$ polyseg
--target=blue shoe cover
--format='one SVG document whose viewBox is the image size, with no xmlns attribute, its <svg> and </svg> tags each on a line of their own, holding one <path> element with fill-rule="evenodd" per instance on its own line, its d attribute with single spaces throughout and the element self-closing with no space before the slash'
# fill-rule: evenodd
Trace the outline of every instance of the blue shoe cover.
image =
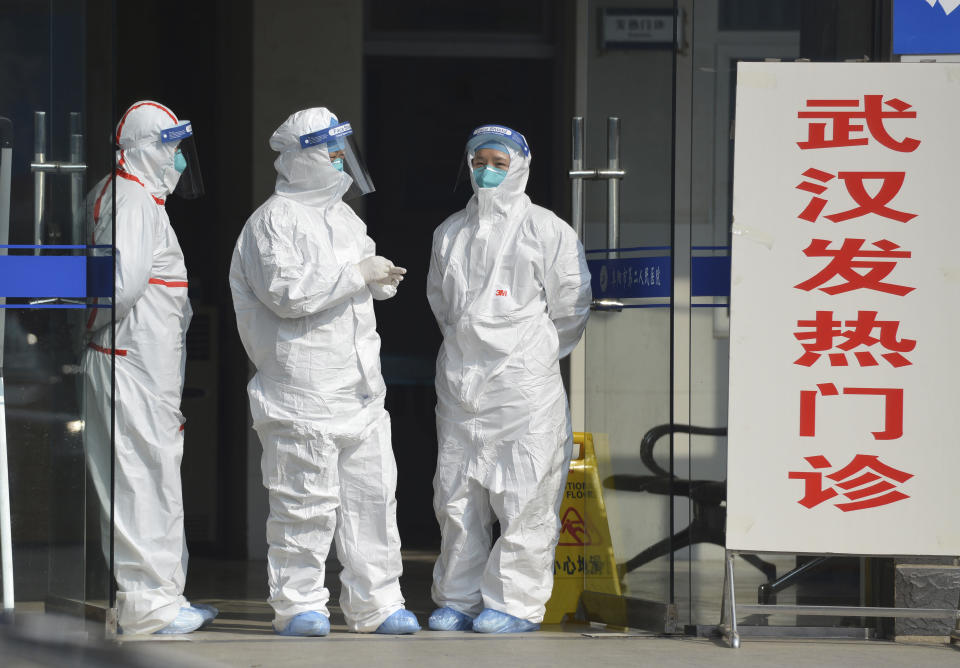
<svg viewBox="0 0 960 668">
<path fill-rule="evenodd" d="M 531 622 L 493 609 L 485 609 L 474 619 L 472 630 L 479 633 L 514 633 L 534 631 L 540 629 L 540 624 Z"/>
<path fill-rule="evenodd" d="M 189 607 L 182 607 L 177 616 L 172 622 L 162 629 L 155 631 L 155 634 L 184 634 L 192 632 L 200 628 L 204 622 L 204 617 L 200 612 Z"/>
<path fill-rule="evenodd" d="M 373 633 L 384 634 L 398 635 L 415 633 L 421 629 L 415 615 L 409 611 L 404 609 L 399 609 L 390 615 Z"/>
<path fill-rule="evenodd" d="M 466 614 L 458 611 L 446 606 L 434 610 L 428 621 L 428 626 L 431 630 L 438 631 L 470 631 L 473 627 L 473 618 Z"/>
<path fill-rule="evenodd" d="M 321 613 L 314 611 L 300 613 L 291 619 L 283 631 L 274 630 L 278 635 L 287 636 L 325 636 L 329 634 L 330 628 L 329 618 Z"/>
<path fill-rule="evenodd" d="M 206 604 L 191 604 L 190 607 L 198 612 L 202 615 L 204 620 L 203 625 L 204 627 L 210 624 L 216 618 L 220 611 L 214 606 Z"/>
</svg>

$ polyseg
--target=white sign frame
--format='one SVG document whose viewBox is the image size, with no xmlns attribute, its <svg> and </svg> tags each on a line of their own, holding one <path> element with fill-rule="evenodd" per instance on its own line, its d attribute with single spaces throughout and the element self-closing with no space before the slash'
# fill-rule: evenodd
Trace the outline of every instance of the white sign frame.
<svg viewBox="0 0 960 668">
<path fill-rule="evenodd" d="M 960 194 L 954 165 L 960 152 L 960 128 L 954 118 L 960 103 L 960 65 L 934 63 L 740 63 L 738 79 L 734 179 L 726 548 L 731 551 L 817 554 L 954 556 L 960 554 L 960 525 L 955 520 L 960 469 L 960 350 L 955 340 L 960 328 L 960 309 L 953 307 L 960 281 Z M 811 111 L 807 101 L 859 99 L 880 94 L 885 111 L 894 98 L 908 103 L 918 118 L 887 118 L 883 122 L 894 143 L 911 136 L 921 143 L 910 152 L 892 150 L 876 140 L 866 128 L 849 136 L 869 139 L 867 146 L 800 148 L 797 143 L 812 141 L 808 124 L 798 113 Z M 916 288 L 903 297 L 865 288 L 829 295 L 822 290 L 844 282 L 836 277 L 810 289 L 796 288 L 823 270 L 830 259 L 803 254 L 814 238 L 828 240 L 830 249 L 840 248 L 844 239 L 864 238 L 863 250 L 878 251 L 872 242 L 887 239 L 912 256 L 898 261 L 886 282 Z M 830 312 L 844 331 L 864 311 L 877 311 L 876 321 L 899 322 L 898 339 L 916 340 L 916 348 L 902 353 L 910 365 L 895 367 L 880 355 L 891 351 L 873 346 L 849 351 L 847 367 L 833 366 L 827 355 L 843 350 L 825 350 L 811 367 L 794 363 L 806 352 L 795 335 L 809 331 L 798 323 L 813 320 L 817 311 Z M 904 172 L 906 178 L 888 207 L 917 216 L 904 223 L 873 213 L 836 223 L 823 218 L 858 207 L 846 186 L 857 181 L 838 174 Z M 902 482 L 885 477 L 850 488 L 838 487 L 858 479 L 852 475 L 832 481 L 825 476 L 842 472 L 859 455 L 877 455 L 877 461 L 912 477 Z M 848 496 L 882 482 L 908 497 L 874 507 L 843 510 L 839 504 L 859 503 Z M 902 436 L 885 429 L 894 389 L 903 390 Z M 813 222 L 798 218 L 815 196 L 828 200 L 819 217 Z M 822 494 L 837 493 L 826 501 L 805 493 L 807 481 L 820 473 Z M 872 352 L 877 365 L 861 366 L 854 352 Z M 810 167 L 834 176 L 826 182 L 803 175 Z M 862 181 L 871 196 L 876 194 L 880 179 Z M 890 390 L 886 395 L 866 393 L 870 390 Z"/>
</svg>

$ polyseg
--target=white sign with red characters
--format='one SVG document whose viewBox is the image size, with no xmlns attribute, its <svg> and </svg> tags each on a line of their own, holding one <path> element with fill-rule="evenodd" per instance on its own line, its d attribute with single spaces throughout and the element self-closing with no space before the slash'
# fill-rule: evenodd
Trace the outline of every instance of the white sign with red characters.
<svg viewBox="0 0 960 668">
<path fill-rule="evenodd" d="M 734 173 L 726 548 L 740 551 L 880 555 L 960 555 L 960 366 L 960 65 L 937 63 L 740 63 L 738 70 Z"/>
</svg>

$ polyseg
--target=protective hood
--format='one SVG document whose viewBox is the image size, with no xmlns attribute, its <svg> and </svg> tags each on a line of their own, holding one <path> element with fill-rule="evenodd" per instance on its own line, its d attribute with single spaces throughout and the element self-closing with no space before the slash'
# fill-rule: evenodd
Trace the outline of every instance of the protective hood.
<svg viewBox="0 0 960 668">
<path fill-rule="evenodd" d="M 278 175 L 275 188 L 276 193 L 310 206 L 323 207 L 340 200 L 353 182 L 350 176 L 336 169 L 331 162 L 325 145 L 313 146 L 306 150 L 301 147 L 300 137 L 320 129 L 328 128 L 338 118 L 324 106 L 295 112 L 274 132 L 270 140 L 270 147 L 280 153 L 274 163 Z"/>
<path fill-rule="evenodd" d="M 115 138 L 119 150 L 117 154 L 117 167 L 119 176 L 126 178 L 131 176 L 141 183 L 160 205 L 175 188 L 180 176 L 174 165 L 177 142 L 161 143 L 161 131 L 176 125 L 180 122 L 176 115 L 167 107 L 157 102 L 146 100 L 134 103 L 125 113 L 118 124 Z"/>
<path fill-rule="evenodd" d="M 510 157 L 510 164 L 506 177 L 496 188 L 480 188 L 473 177 L 472 162 L 475 153 L 468 148 L 466 159 L 466 166 L 469 176 L 469 181 L 474 193 L 474 198 L 483 209 L 488 202 L 498 209 L 509 210 L 523 197 L 528 179 L 532 152 L 525 155 L 507 144 L 506 148 Z"/>
</svg>

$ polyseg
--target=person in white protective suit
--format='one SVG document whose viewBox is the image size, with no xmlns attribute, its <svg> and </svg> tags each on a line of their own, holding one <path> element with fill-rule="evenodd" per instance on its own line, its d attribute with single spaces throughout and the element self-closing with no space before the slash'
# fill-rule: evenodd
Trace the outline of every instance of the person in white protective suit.
<svg viewBox="0 0 960 668">
<path fill-rule="evenodd" d="M 93 308 L 87 324 L 87 347 L 83 354 L 85 445 L 91 476 L 102 507 L 104 550 L 109 555 L 111 432 L 111 364 L 115 362 L 114 576 L 117 588 L 118 624 L 123 634 L 188 633 L 211 621 L 217 612 L 212 606 L 192 605 L 183 596 L 188 558 L 184 536 L 180 470 L 183 447 L 184 420 L 180 408 L 185 366 L 185 337 L 191 315 L 184 258 L 164 206 L 172 191 L 192 199 L 203 192 L 189 121 L 180 121 L 168 107 L 149 100 L 134 103 L 124 114 L 116 129 L 116 174 L 104 178 L 91 190 L 85 205 L 94 245 L 115 245 L 115 339 L 111 341 L 110 308 Z M 113 238 L 114 204 L 116 234 Z"/>
<path fill-rule="evenodd" d="M 397 471 L 391 443 L 390 417 L 384 408 L 385 386 L 381 373 L 373 300 L 393 297 L 405 271 L 377 254 L 364 224 L 342 198 L 372 191 L 372 185 L 353 142 L 353 129 L 323 107 L 294 112 L 274 133 L 269 144 L 279 155 L 274 163 L 278 174 L 274 194 L 249 217 L 237 241 L 229 275 L 240 338 L 257 371 L 247 386 L 253 423 L 263 446 L 262 477 L 270 499 L 267 524 L 269 601 L 275 611 L 274 630 L 281 635 L 320 636 L 329 633 L 328 591 L 324 584 L 326 558 L 333 538 L 342 567 L 340 604 L 350 631 L 401 634 L 420 630 L 415 615 L 405 609 L 398 580 L 402 570 L 395 497 Z"/>
<path fill-rule="evenodd" d="M 532 156 L 523 135 L 504 126 L 489 125 L 476 128 L 467 144 L 466 157 L 474 193 L 464 209 L 450 216 L 435 230 L 426 293 L 444 338 L 436 366 L 438 460 L 434 483 L 434 508 L 442 534 L 441 552 L 434 568 L 432 598 L 439 608 L 429 617 L 432 630 L 472 630 L 478 632 L 519 632 L 539 629 L 552 588 L 554 551 L 560 531 L 558 512 L 572 451 L 572 430 L 558 361 L 574 349 L 586 325 L 591 299 L 590 278 L 582 247 L 573 229 L 548 210 L 532 204 L 525 191 Z M 501 535 L 491 549 L 493 521 L 499 520 Z"/>
</svg>

